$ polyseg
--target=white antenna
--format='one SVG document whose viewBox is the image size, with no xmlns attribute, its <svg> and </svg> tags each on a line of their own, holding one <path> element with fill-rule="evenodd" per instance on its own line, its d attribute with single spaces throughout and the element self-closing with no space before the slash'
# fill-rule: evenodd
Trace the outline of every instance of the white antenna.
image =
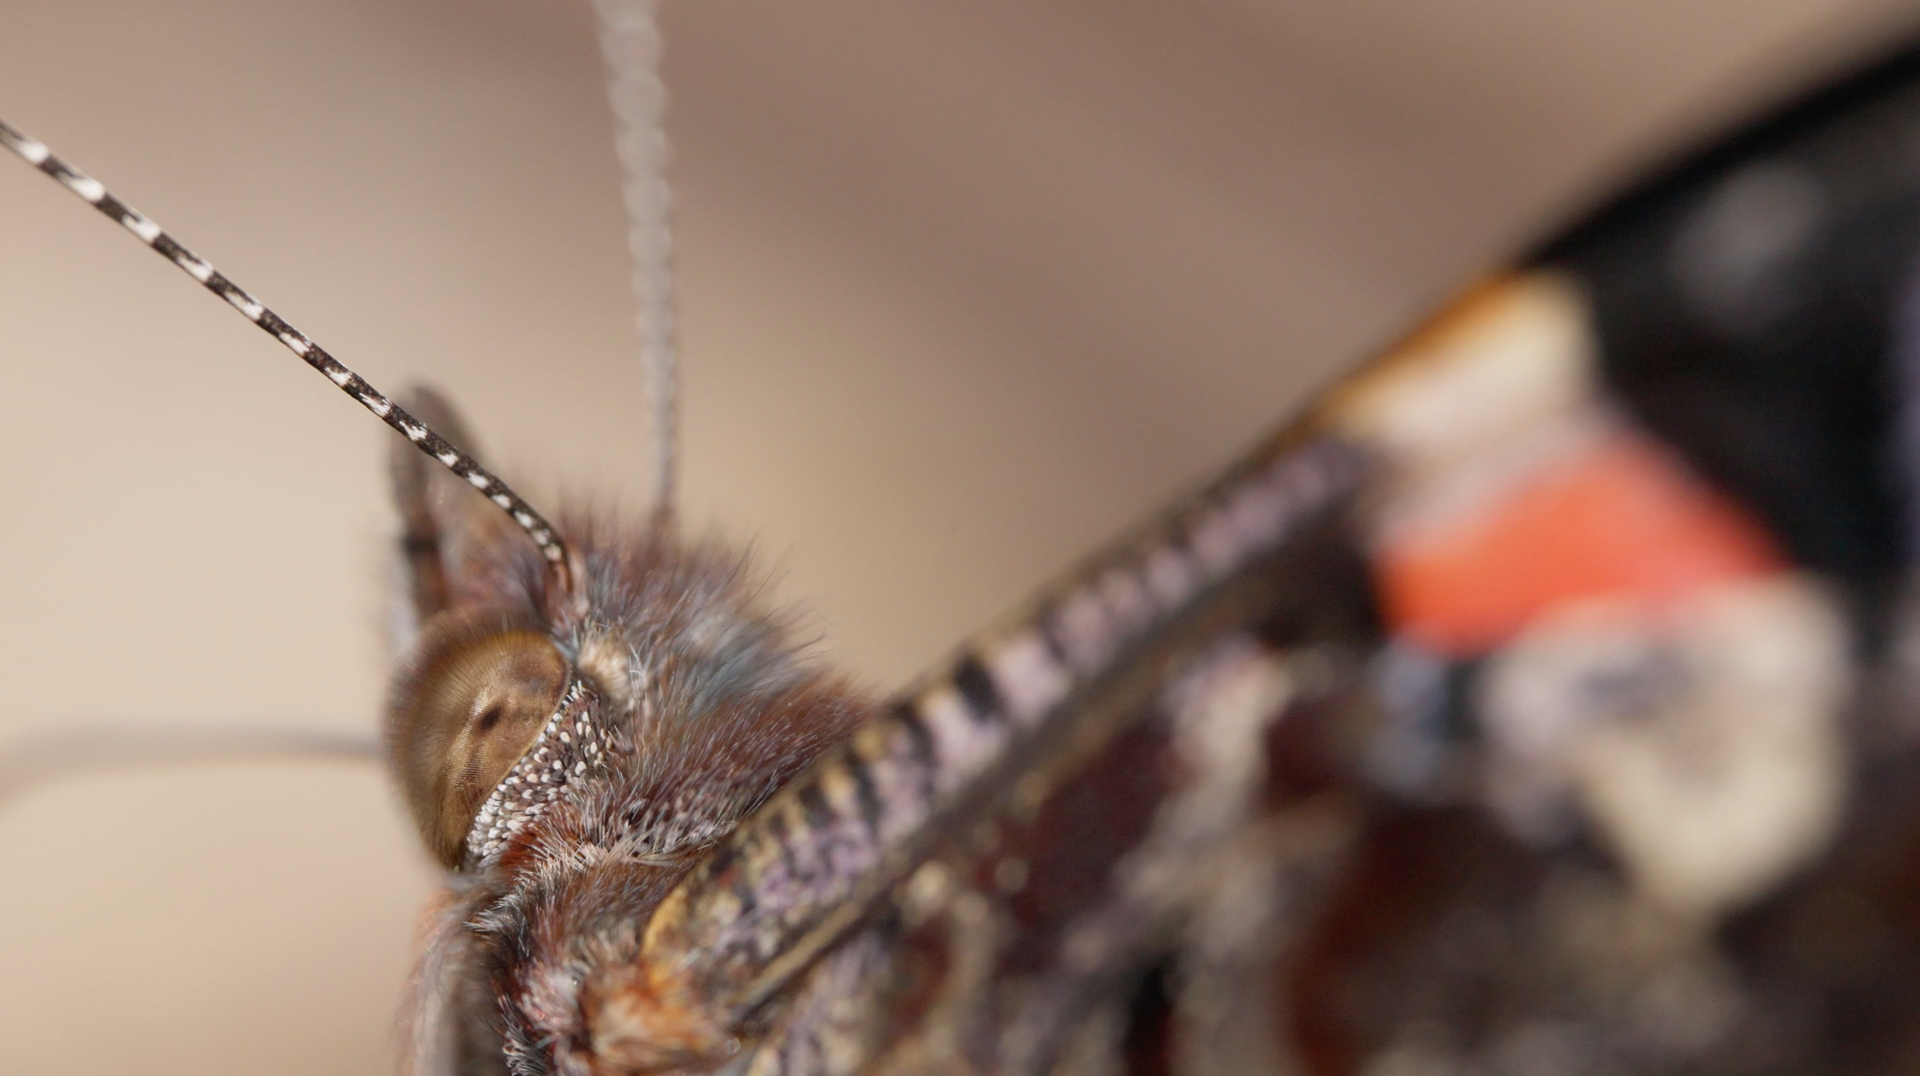
<svg viewBox="0 0 1920 1076">
<path fill-rule="evenodd" d="M 671 192 L 667 182 L 668 147 L 664 128 L 665 90 L 660 75 L 661 42 L 657 19 L 658 0 L 594 0 L 611 104 L 616 123 L 616 147 L 623 174 L 622 193 L 629 220 L 628 234 L 642 363 L 646 375 L 655 448 L 655 511 L 664 514 L 672 512 L 676 494 L 678 459 L 677 374 L 671 255 Z"/>
</svg>

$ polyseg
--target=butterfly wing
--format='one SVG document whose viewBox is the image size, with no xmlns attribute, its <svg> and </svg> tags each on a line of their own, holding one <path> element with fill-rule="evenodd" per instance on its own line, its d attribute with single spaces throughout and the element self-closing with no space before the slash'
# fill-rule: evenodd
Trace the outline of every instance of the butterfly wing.
<svg viewBox="0 0 1920 1076">
<path fill-rule="evenodd" d="M 1792 108 L 1608 206 L 1511 272 L 1478 286 L 1200 494 L 1086 566 L 908 691 L 877 721 L 769 802 L 682 883 L 650 923 L 644 956 L 662 999 L 719 1041 L 754 1043 L 750 1071 L 1095 1071 L 1156 1057 L 1194 1071 L 1244 1071 L 1249 1058 L 1292 1055 L 1327 1073 L 1383 1064 L 1521 1066 L 1589 1055 L 1626 1068 L 1733 1067 L 1782 1011 L 1814 1014 L 1764 1040 L 1798 1064 L 1827 1065 L 1867 1041 L 1898 1056 L 1913 1011 L 1908 987 L 1876 993 L 1867 1032 L 1844 1047 L 1821 1015 L 1857 985 L 1903 982 L 1892 953 L 1835 945 L 1807 920 L 1846 885 L 1801 881 L 1816 864 L 1863 884 L 1859 917 L 1893 940 L 1911 812 L 1858 790 L 1900 784 L 1911 754 L 1877 699 L 1864 735 L 1843 720 L 1901 619 L 1910 538 L 1914 271 L 1920 250 L 1920 54 L 1906 54 Z"/>
<path fill-rule="evenodd" d="M 1170 728 L 1163 698 L 1205 652 L 1274 618 L 1303 550 L 1322 548 L 1359 481 L 1362 463 L 1355 454 L 1302 428 L 1283 435 L 1197 499 L 1100 557 L 1022 616 L 968 645 L 946 669 L 923 680 L 827 760 L 779 793 L 676 890 L 649 925 L 645 961 L 659 981 L 657 996 L 707 1013 L 716 1039 L 744 1025 L 826 951 L 893 899 L 895 890 L 954 841 L 1019 800 L 1030 815 L 1050 803 L 1053 788 L 1090 778 L 1089 762 L 1113 752 L 1172 750 L 1130 740 L 1136 727 Z M 1279 698 L 1254 703 L 1272 710 Z"/>
</svg>

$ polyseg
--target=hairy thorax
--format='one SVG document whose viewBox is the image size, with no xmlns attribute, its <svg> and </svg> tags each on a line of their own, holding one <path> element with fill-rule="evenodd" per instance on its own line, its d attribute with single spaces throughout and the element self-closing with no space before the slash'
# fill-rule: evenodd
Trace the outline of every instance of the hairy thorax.
<svg viewBox="0 0 1920 1076">
<path fill-rule="evenodd" d="M 409 521 L 410 570 L 415 579 L 413 618 L 401 617 L 408 653 L 392 692 L 387 728 L 393 762 L 428 844 L 449 870 L 449 894 L 429 916 L 413 1008 L 413 1063 L 420 1072 L 498 1072 L 502 1056 L 514 1073 L 621 1073 L 704 1065 L 738 1048 L 675 991 L 673 969 L 650 969 L 641 958 L 646 927 L 661 901 L 704 853 L 823 750 L 869 716 L 869 702 L 808 658 L 791 616 L 768 608 L 757 597 L 762 582 L 742 556 L 713 543 L 690 543 L 665 519 L 627 526 L 577 515 L 561 527 L 580 558 L 582 602 L 554 602 L 542 566 L 515 532 L 427 482 Z"/>
</svg>

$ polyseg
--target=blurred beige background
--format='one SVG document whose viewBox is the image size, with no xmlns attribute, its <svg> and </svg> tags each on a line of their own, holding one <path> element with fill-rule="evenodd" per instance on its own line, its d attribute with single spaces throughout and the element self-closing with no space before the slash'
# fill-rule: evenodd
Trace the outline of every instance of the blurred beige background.
<svg viewBox="0 0 1920 1076">
<path fill-rule="evenodd" d="M 1516 0 L 1199 0 L 1181 5 L 1063 0 L 704 2 L 668 9 L 684 314 L 689 515 L 759 545 L 790 597 L 811 602 L 837 656 L 880 687 L 899 681 L 1095 542 L 1226 459 L 1307 390 L 1462 279 L 1672 141 L 1910 25 L 1920 10 L 1875 0 L 1631 0 L 1579 5 Z M 0 0 L 0 113 L 91 171 L 383 387 L 431 378 L 464 402 L 491 452 L 545 504 L 559 488 L 640 506 L 647 464 L 608 121 L 584 2 L 454 0 Z M 385 433 L 317 378 L 105 221 L 16 161 L 0 161 L 0 486 L 7 519 L 0 529 L 0 739 L 107 718 L 372 727 L 381 696 Z M 363 1073 L 387 1070 L 391 1017 L 427 872 L 376 773 L 343 765 L 260 765 L 98 775 L 33 793 L 0 815 L 0 1072 Z"/>
</svg>

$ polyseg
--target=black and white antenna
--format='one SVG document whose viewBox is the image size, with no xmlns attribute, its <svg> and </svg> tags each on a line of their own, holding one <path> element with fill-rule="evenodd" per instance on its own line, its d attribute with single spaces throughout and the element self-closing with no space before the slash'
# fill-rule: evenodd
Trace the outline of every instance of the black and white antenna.
<svg viewBox="0 0 1920 1076">
<path fill-rule="evenodd" d="M 655 454 L 655 508 L 660 514 L 672 513 L 676 493 L 678 458 L 677 371 L 671 255 L 671 192 L 667 181 L 668 149 L 664 126 L 665 92 L 660 73 L 661 41 L 657 19 L 658 0 L 594 0 L 610 100 L 616 123 L 616 148 L 622 171 L 622 193 L 629 220 L 628 236 L 642 363 L 647 380 Z"/>
<path fill-rule="evenodd" d="M 55 156 L 47 146 L 0 121 L 0 143 L 117 222 L 276 339 L 428 455 L 433 457 L 503 509 L 529 535 L 546 559 L 564 595 L 572 595 L 578 574 L 571 553 L 552 526 L 500 479 L 392 401 L 263 304 L 163 231 L 161 227 L 108 192 L 103 185 Z"/>
</svg>

